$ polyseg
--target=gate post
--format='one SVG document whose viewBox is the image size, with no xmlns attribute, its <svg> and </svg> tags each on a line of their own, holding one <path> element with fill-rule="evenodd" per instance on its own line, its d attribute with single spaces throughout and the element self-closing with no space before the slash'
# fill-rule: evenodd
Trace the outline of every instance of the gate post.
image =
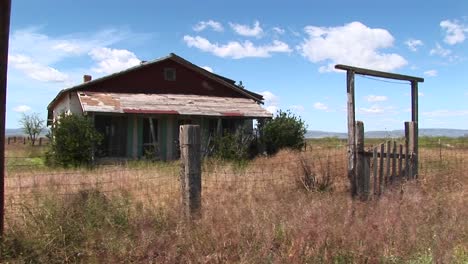
<svg viewBox="0 0 468 264">
<path fill-rule="evenodd" d="M 200 217 L 201 201 L 201 164 L 200 141 L 201 143 L 200 134 L 200 125 L 182 125 L 180 128 L 179 140 L 180 144 L 181 162 L 180 178 L 183 213 L 186 219 L 189 220 L 195 219 Z"/>
<path fill-rule="evenodd" d="M 364 125 L 362 121 L 356 121 L 356 147 L 355 151 L 356 159 L 356 168 L 353 181 L 356 186 L 356 191 L 355 195 L 359 197 L 364 200 L 368 198 L 367 197 L 369 192 L 369 186 L 370 178 L 369 180 L 370 175 L 368 165 L 369 167 L 369 162 L 367 162 L 367 159 L 364 154 Z"/>
</svg>

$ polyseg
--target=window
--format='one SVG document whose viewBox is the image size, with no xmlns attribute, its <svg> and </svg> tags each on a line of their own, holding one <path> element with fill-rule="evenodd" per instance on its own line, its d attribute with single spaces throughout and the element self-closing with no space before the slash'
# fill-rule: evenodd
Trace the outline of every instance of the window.
<svg viewBox="0 0 468 264">
<path fill-rule="evenodd" d="M 175 81 L 176 79 L 176 70 L 173 68 L 164 68 L 164 79 L 167 81 Z"/>
</svg>

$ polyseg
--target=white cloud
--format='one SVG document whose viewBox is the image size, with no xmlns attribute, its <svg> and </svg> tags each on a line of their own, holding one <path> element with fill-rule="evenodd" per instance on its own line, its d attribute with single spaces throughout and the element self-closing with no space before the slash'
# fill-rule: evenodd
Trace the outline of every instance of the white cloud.
<svg viewBox="0 0 468 264">
<path fill-rule="evenodd" d="M 194 31 L 199 32 L 205 30 L 206 28 L 210 28 L 215 31 L 220 32 L 222 32 L 224 29 L 221 23 L 216 21 L 210 20 L 206 21 L 201 21 L 196 24 L 193 28 Z"/>
<path fill-rule="evenodd" d="M 445 20 L 440 22 L 441 29 L 442 28 L 445 32 L 446 35 L 443 41 L 450 45 L 455 45 L 455 44 L 464 42 L 465 38 L 465 33 L 468 32 L 468 26 L 460 24 L 457 20 L 452 21 L 448 20 Z"/>
<path fill-rule="evenodd" d="M 287 44 L 278 40 L 274 40 L 271 44 L 259 46 L 255 46 L 252 42 L 248 41 L 240 42 L 233 41 L 226 43 L 228 44 L 221 45 L 217 43 L 212 43 L 208 40 L 202 37 L 198 36 L 194 37 L 186 35 L 183 39 L 189 47 L 195 47 L 205 52 L 210 52 L 216 56 L 224 58 L 228 57 L 236 59 L 244 58 L 249 57 L 270 57 L 272 53 L 288 53 L 292 51 Z"/>
<path fill-rule="evenodd" d="M 279 109 L 278 104 L 279 106 L 279 97 L 273 94 L 272 92 L 268 91 L 264 91 L 259 93 L 264 97 L 264 103 L 266 110 L 273 114 L 277 112 Z"/>
<path fill-rule="evenodd" d="M 441 109 L 439 110 L 438 110 L 423 112 L 422 115 L 428 117 L 453 117 L 468 116 L 468 110 L 453 110 Z"/>
<path fill-rule="evenodd" d="M 285 30 L 283 28 L 277 27 L 273 27 L 272 30 L 277 34 L 281 35 L 285 33 Z"/>
<path fill-rule="evenodd" d="M 294 111 L 301 113 L 305 111 L 305 110 L 304 106 L 300 105 L 291 105 L 289 108 Z"/>
<path fill-rule="evenodd" d="M 384 112 L 385 110 L 385 108 L 381 106 L 377 105 L 374 105 L 369 108 L 362 108 L 364 107 L 359 108 L 359 110 L 361 113 L 368 114 L 380 114 Z"/>
<path fill-rule="evenodd" d="M 255 21 L 253 26 L 251 28 L 249 25 L 245 25 L 233 23 L 229 23 L 230 27 L 238 34 L 242 36 L 251 37 L 259 37 L 263 34 L 263 30 L 260 26 L 260 25 L 259 21 Z"/>
<path fill-rule="evenodd" d="M 451 53 L 452 51 L 448 49 L 444 49 L 440 44 L 436 43 L 436 47 L 430 50 L 430 55 L 437 55 L 443 57 L 448 57 Z"/>
<path fill-rule="evenodd" d="M 434 77 L 438 75 L 438 74 L 437 70 L 428 70 L 424 72 L 424 75 L 428 77 Z"/>
<path fill-rule="evenodd" d="M 19 54 L 14 55 L 9 55 L 8 60 L 9 64 L 15 68 L 19 70 L 25 74 L 29 77 L 36 80 L 44 82 L 65 82 L 69 78 L 67 74 L 63 73 L 56 69 L 40 63 L 33 61 L 33 59 L 25 55 Z"/>
<path fill-rule="evenodd" d="M 315 102 L 317 103 L 314 103 L 313 107 L 318 110 L 328 111 L 329 109 L 329 108 L 326 104 L 319 102 Z"/>
<path fill-rule="evenodd" d="M 407 61 L 400 55 L 393 53 L 382 53 L 379 49 L 389 48 L 393 46 L 394 38 L 386 29 L 370 28 L 359 22 L 353 22 L 343 26 L 335 27 L 323 27 L 309 26 L 305 27 L 305 31 L 309 36 L 297 47 L 303 56 L 312 62 L 316 63 L 321 62 L 328 62 L 327 66 L 321 66 L 319 70 L 322 72 L 332 71 L 335 64 L 346 64 L 386 71 L 392 71 L 407 64 Z"/>
<path fill-rule="evenodd" d="M 93 33 L 79 33 L 52 37 L 41 33 L 38 28 L 28 28 L 24 29 L 16 30 L 11 34 L 10 41 L 10 49 L 9 53 L 14 55 L 21 54 L 31 58 L 38 63 L 45 65 L 51 65 L 69 57 L 85 55 L 94 48 L 99 47 L 103 47 L 114 44 L 128 38 L 138 39 L 137 34 L 133 34 L 127 30 L 123 29 L 111 29 L 103 30 Z"/>
<path fill-rule="evenodd" d="M 214 72 L 212 68 L 208 66 L 204 66 L 200 67 L 212 73 Z"/>
<path fill-rule="evenodd" d="M 418 92 L 418 96 L 421 97 L 425 96 L 424 95 L 424 93 L 420 92 Z"/>
<path fill-rule="evenodd" d="M 36 80 L 47 82 L 60 82 L 69 85 L 73 85 L 73 77 L 79 71 L 81 76 L 83 69 L 78 66 L 71 66 L 61 67 L 61 63 L 73 58 L 95 56 L 91 58 L 95 60 L 99 57 L 96 51 L 117 43 L 123 40 L 140 41 L 149 37 L 145 34 L 135 34 L 126 29 L 106 29 L 95 32 L 77 33 L 69 34 L 65 35 L 51 36 L 41 33 L 39 28 L 33 27 L 13 31 L 10 37 L 9 63 L 11 63 L 11 69 L 16 69 L 18 72 Z M 106 65 L 105 59 L 97 59 L 98 65 L 93 69 L 105 73 L 111 72 L 112 65 Z M 117 60 L 117 68 L 122 67 L 122 60 Z M 107 58 L 108 64 L 113 62 Z"/>
<path fill-rule="evenodd" d="M 92 70 L 96 72 L 101 73 L 109 74 L 126 69 L 133 66 L 139 65 L 140 61 L 133 52 L 123 49 L 101 48 L 92 49 L 89 53 L 90 57 L 97 62 L 97 67 L 93 67 Z"/>
<path fill-rule="evenodd" d="M 20 106 L 15 106 L 17 107 L 13 108 L 13 111 L 21 113 L 27 112 L 31 110 L 31 107 L 30 107 L 26 105 L 18 105 Z"/>
<path fill-rule="evenodd" d="M 369 102 L 380 102 L 387 101 L 388 99 L 388 97 L 386 96 L 370 95 L 366 96 L 365 95 L 365 99 Z"/>
<path fill-rule="evenodd" d="M 417 51 L 418 47 L 418 46 L 422 46 L 423 44 L 424 43 L 420 40 L 412 39 L 410 39 L 405 42 L 405 43 L 411 51 Z"/>
</svg>

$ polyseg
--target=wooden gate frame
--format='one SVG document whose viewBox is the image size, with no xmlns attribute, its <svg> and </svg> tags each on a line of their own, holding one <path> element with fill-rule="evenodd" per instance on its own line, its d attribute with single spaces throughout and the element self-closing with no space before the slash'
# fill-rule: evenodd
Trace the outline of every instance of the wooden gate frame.
<svg viewBox="0 0 468 264">
<path fill-rule="evenodd" d="M 356 181 L 354 180 L 358 177 L 356 168 L 358 155 L 356 132 L 355 107 L 355 74 L 377 77 L 396 80 L 409 81 L 411 86 L 411 109 L 412 123 L 414 123 L 414 131 L 411 132 L 412 137 L 410 141 L 414 143 L 413 150 L 413 160 L 414 176 L 418 174 L 418 124 L 418 82 L 424 82 L 423 78 L 372 70 L 345 65 L 337 64 L 334 69 L 347 70 L 347 99 L 348 133 L 348 176 L 352 183 Z M 361 195 L 353 184 L 352 185 L 352 196 Z M 406 123 L 405 125 L 405 136 L 408 137 L 408 134 L 406 130 Z"/>
</svg>

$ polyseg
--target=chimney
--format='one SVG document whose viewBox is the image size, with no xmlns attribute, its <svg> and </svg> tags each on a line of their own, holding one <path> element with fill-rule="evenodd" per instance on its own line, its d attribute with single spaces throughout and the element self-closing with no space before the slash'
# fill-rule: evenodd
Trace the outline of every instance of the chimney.
<svg viewBox="0 0 468 264">
<path fill-rule="evenodd" d="M 83 81 L 84 83 L 88 82 L 92 80 L 92 76 L 90 75 L 84 75 L 83 77 Z"/>
</svg>

